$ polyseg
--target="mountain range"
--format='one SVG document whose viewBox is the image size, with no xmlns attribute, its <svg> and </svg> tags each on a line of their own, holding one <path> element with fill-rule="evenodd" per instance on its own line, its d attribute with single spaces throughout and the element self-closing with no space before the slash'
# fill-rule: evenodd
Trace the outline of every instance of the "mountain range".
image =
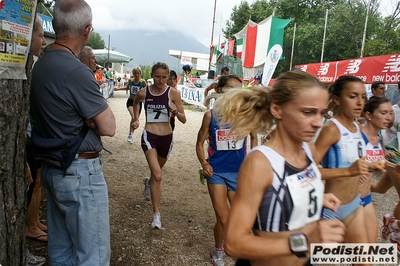
<svg viewBox="0 0 400 266">
<path fill-rule="evenodd" d="M 105 42 L 107 48 L 110 35 L 110 48 L 127 55 L 134 59 L 126 65 L 131 68 L 139 65 L 146 66 L 151 66 L 156 62 L 160 61 L 169 64 L 170 69 L 181 70 L 180 60 L 174 57 L 169 55 L 169 50 L 176 50 L 200 53 L 209 53 L 209 48 L 200 42 L 193 36 L 186 35 L 180 32 L 172 30 L 166 31 L 129 30 L 118 30 L 113 31 L 97 31 Z"/>
</svg>

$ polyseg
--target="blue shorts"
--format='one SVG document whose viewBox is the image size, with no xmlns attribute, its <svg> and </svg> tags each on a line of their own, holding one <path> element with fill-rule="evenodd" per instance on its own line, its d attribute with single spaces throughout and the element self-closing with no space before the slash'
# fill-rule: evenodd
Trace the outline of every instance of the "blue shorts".
<svg viewBox="0 0 400 266">
<path fill-rule="evenodd" d="M 360 207 L 361 203 L 360 194 L 358 194 L 352 201 L 346 204 L 342 205 L 339 206 L 337 212 L 340 220 L 342 221 L 347 217 L 354 212 Z"/>
<path fill-rule="evenodd" d="M 207 182 L 211 184 L 222 184 L 227 186 L 229 192 L 230 191 L 236 191 L 237 183 L 238 173 L 214 173 L 213 176 L 209 177 L 207 177 Z"/>
</svg>

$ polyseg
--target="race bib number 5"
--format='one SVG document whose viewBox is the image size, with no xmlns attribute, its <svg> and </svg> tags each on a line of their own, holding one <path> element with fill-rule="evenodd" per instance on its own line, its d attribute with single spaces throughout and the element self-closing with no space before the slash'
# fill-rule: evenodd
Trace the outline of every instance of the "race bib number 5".
<svg viewBox="0 0 400 266">
<path fill-rule="evenodd" d="M 229 129 L 218 129 L 220 130 L 216 130 L 216 142 L 217 150 L 239 150 L 243 147 L 244 139 L 237 140 L 237 136 L 238 136 L 236 132 L 231 132 L 229 135 Z"/>
<path fill-rule="evenodd" d="M 303 171 L 293 175 L 286 177 L 286 179 L 293 203 L 293 209 L 288 224 L 289 230 L 295 230 L 301 228 L 310 223 L 318 220 L 320 216 L 322 206 L 324 187 L 321 179 L 321 175 L 316 165 L 312 164 Z"/>
</svg>

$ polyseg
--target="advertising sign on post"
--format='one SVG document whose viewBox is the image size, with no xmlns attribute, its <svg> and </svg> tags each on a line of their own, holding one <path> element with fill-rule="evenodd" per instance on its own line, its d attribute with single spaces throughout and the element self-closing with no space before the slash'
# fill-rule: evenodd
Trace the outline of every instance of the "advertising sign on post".
<svg viewBox="0 0 400 266">
<path fill-rule="evenodd" d="M 0 0 L 0 76 L 4 79 L 26 79 L 25 70 L 25 66 L 30 46 L 35 16 L 37 0 L 26 0 L 22 1 L 18 0 Z"/>
</svg>

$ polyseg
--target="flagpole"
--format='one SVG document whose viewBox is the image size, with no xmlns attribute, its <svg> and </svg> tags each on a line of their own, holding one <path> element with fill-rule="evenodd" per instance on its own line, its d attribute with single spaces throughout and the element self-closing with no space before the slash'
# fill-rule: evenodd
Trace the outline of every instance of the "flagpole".
<svg viewBox="0 0 400 266">
<path fill-rule="evenodd" d="M 215 21 L 216 12 L 216 8 L 217 0 L 215 0 L 214 5 L 213 19 L 212 24 L 212 32 L 211 37 L 210 52 L 210 56 L 208 68 L 208 73 L 209 73 L 211 68 L 212 54 L 213 50 L 212 52 L 211 50 L 213 46 L 214 27 Z"/>
<path fill-rule="evenodd" d="M 293 34 L 292 47 L 291 52 L 290 67 L 290 71 L 292 68 L 294 53 L 295 38 L 296 28 L 297 23 L 295 23 L 294 26 Z"/>
<path fill-rule="evenodd" d="M 370 2 L 368 2 L 368 6 L 365 8 L 367 8 L 366 13 L 365 24 L 363 34 L 362 44 L 361 49 L 361 53 L 360 58 L 363 58 L 365 42 L 366 38 L 366 34 L 368 21 L 369 11 Z"/>
<path fill-rule="evenodd" d="M 322 47 L 321 58 L 321 62 L 323 62 L 324 52 L 325 41 L 326 33 L 327 25 L 328 13 L 328 9 L 326 9 L 325 23 L 324 28 L 323 38 Z"/>
</svg>

